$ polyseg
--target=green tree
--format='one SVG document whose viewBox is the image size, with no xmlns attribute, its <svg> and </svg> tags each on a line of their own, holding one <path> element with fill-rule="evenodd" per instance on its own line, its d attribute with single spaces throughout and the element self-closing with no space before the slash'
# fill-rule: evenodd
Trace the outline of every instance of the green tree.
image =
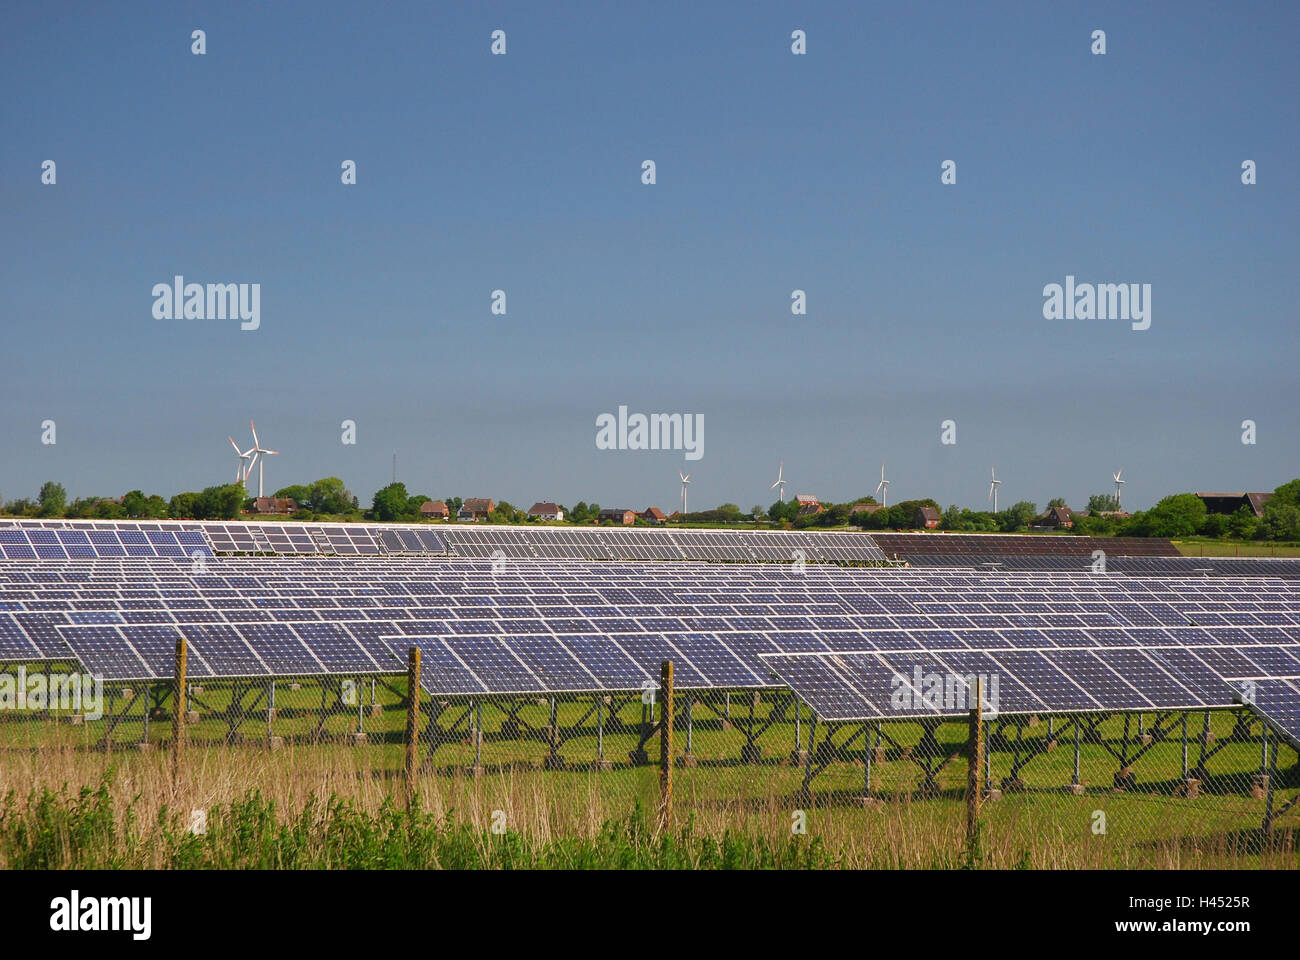
<svg viewBox="0 0 1300 960">
<path fill-rule="evenodd" d="M 199 494 L 192 492 L 185 492 L 174 495 L 169 502 L 167 512 L 169 517 L 173 519 L 190 519 L 197 518 L 198 500 Z"/>
<path fill-rule="evenodd" d="M 273 496 L 276 498 L 290 498 L 294 500 L 301 506 L 306 506 L 310 507 L 312 502 L 312 494 L 310 486 L 299 484 L 284 487 L 274 492 Z"/>
<path fill-rule="evenodd" d="M 1221 538 L 1227 535 L 1229 531 L 1229 516 L 1224 514 L 1210 514 L 1206 516 L 1201 531 L 1202 535 L 1209 537 Z"/>
<path fill-rule="evenodd" d="M 126 519 L 128 515 L 124 506 L 116 503 L 110 499 L 104 499 L 96 503 L 90 515 L 97 519 L 115 520 L 120 519 Z"/>
<path fill-rule="evenodd" d="M 134 517 L 141 517 L 145 515 L 147 498 L 139 489 L 130 491 L 123 496 L 121 505 L 127 516 Z"/>
<path fill-rule="evenodd" d="M 347 490 L 342 480 L 336 477 L 327 477 L 316 481 L 310 485 L 307 501 L 314 513 L 333 514 L 348 513 L 353 498 L 351 492 Z"/>
<path fill-rule="evenodd" d="M 1026 528 L 1035 520 L 1038 515 L 1036 504 L 1028 501 L 1019 501 L 998 515 L 1003 531 L 1012 532 Z"/>
<path fill-rule="evenodd" d="M 194 505 L 197 519 L 233 519 L 238 517 L 245 500 L 245 490 L 241 484 L 233 483 L 206 488 L 197 495 Z"/>
<path fill-rule="evenodd" d="M 1050 509 L 1058 507 L 1066 507 L 1067 505 L 1065 498 L 1057 497 L 1051 499 L 1048 503 L 1047 508 Z"/>
<path fill-rule="evenodd" d="M 1094 494 L 1089 497 L 1087 509 L 1091 513 L 1112 512 L 1118 510 L 1119 506 L 1114 496 L 1109 494 Z"/>
<path fill-rule="evenodd" d="M 1135 517 L 1131 527 L 1134 534 L 1141 536 L 1166 537 L 1179 537 L 1192 536 L 1199 532 L 1207 514 L 1204 502 L 1193 493 L 1183 493 L 1165 497 L 1149 510 Z"/>
<path fill-rule="evenodd" d="M 50 517 L 62 515 L 67 506 L 67 496 L 65 488 L 59 483 L 52 481 L 46 481 L 42 486 L 38 495 L 38 502 L 40 506 L 40 515 Z"/>
<path fill-rule="evenodd" d="M 389 485 L 376 492 L 373 499 L 372 512 L 375 519 L 387 522 L 402 520 L 409 516 L 409 497 L 404 483 L 398 482 Z"/>
<path fill-rule="evenodd" d="M 1275 540 L 1300 540 L 1300 507 L 1284 501 L 1278 501 L 1276 497 L 1265 505 L 1260 526 L 1265 537 Z"/>
<path fill-rule="evenodd" d="M 1300 507 L 1300 477 L 1276 488 L 1271 502 L 1278 502 Z"/>
<path fill-rule="evenodd" d="M 1254 513 L 1249 507 L 1243 506 L 1228 517 L 1228 532 L 1231 537 L 1239 539 L 1252 539 L 1256 534 L 1259 522 Z"/>
</svg>

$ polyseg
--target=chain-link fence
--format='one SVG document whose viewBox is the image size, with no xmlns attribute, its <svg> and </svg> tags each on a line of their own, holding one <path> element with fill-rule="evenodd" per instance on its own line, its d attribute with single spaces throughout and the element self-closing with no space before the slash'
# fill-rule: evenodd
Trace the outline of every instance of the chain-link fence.
<svg viewBox="0 0 1300 960">
<path fill-rule="evenodd" d="M 1296 751 L 1245 708 L 1215 711 L 994 717 L 975 728 L 968 717 L 825 723 L 789 690 L 672 690 L 659 683 L 621 693 L 422 694 L 414 704 L 408 675 L 186 680 L 178 724 L 175 681 L 92 683 L 80 702 L 40 702 L 38 688 L 67 690 L 71 667 L 9 667 L 0 688 L 13 690 L 21 675 L 28 695 L 21 709 L 5 710 L 0 728 L 0 796 L 113 782 L 120 797 L 133 797 L 137 819 L 182 811 L 192 832 L 204 830 L 208 812 L 264 796 L 286 817 L 331 797 L 364 812 L 399 806 L 492 837 L 534 845 L 607 842 L 612 836 L 725 850 L 728 843 L 759 845 L 772 862 L 863 867 L 1297 867 L 1300 786 Z M 664 756 L 665 716 L 671 716 L 671 751 Z"/>
</svg>

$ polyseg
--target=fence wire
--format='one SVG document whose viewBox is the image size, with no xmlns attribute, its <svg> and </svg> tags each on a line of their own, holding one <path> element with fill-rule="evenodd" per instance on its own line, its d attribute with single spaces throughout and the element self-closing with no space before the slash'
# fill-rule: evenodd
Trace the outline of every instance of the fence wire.
<svg viewBox="0 0 1300 960">
<path fill-rule="evenodd" d="M 30 697 L 0 714 L 0 796 L 44 781 L 92 784 L 104 776 L 125 776 L 137 785 L 154 783 L 166 803 L 200 812 L 256 789 L 292 808 L 312 797 L 342 797 L 364 806 L 409 803 L 491 837 L 512 836 L 539 842 L 586 840 L 627 829 L 680 842 L 721 843 L 728 837 L 756 838 L 773 850 L 816 851 L 826 865 L 862 867 L 1115 868 L 1298 866 L 1300 771 L 1296 752 L 1246 709 L 1066 716 L 997 716 L 984 724 L 978 812 L 971 829 L 969 787 L 975 744 L 968 718 L 825 723 L 788 690 L 674 690 L 672 705 L 671 808 L 665 813 L 661 738 L 669 708 L 658 685 L 617 694 L 421 695 L 413 742 L 406 739 L 412 704 L 406 675 L 187 680 L 181 711 L 183 746 L 171 782 L 167 769 L 176 753 L 176 684 L 171 680 L 105 682 L 77 703 L 41 702 L 35 690 L 66 688 L 67 665 L 8 665 L 0 675 L 0 691 L 14 691 L 22 678 Z"/>
</svg>

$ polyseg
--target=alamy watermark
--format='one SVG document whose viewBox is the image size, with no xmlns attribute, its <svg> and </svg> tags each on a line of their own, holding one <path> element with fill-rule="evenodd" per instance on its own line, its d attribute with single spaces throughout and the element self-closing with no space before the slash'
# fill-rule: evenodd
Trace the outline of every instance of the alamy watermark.
<svg viewBox="0 0 1300 960">
<path fill-rule="evenodd" d="M 103 679 L 86 674 L 63 674 L 27 673 L 26 667 L 19 665 L 16 674 L 0 673 L 0 711 L 39 711 L 60 710 L 82 715 L 86 720 L 97 720 L 103 717 Z"/>
<path fill-rule="evenodd" d="M 934 710 L 948 713 L 968 711 L 973 708 L 973 692 L 978 681 L 980 686 L 984 717 L 990 719 L 998 715 L 999 693 L 999 674 L 967 674 L 926 672 L 917 664 L 911 678 L 896 672 L 891 679 L 890 710 L 902 714 L 926 713 Z"/>
<path fill-rule="evenodd" d="M 171 284 L 157 283 L 152 288 L 154 318 L 162 320 L 183 319 L 210 320 L 241 319 L 240 328 L 246 331 L 257 330 L 260 326 L 260 283 L 237 283 L 215 284 L 186 283 L 182 275 L 175 275 Z"/>
<path fill-rule="evenodd" d="M 602 450 L 684 450 L 686 460 L 697 461 L 703 457 L 703 414 L 629 413 L 626 405 L 620 405 L 617 414 L 601 413 L 596 418 L 596 448 Z"/>
<path fill-rule="evenodd" d="M 1042 294 L 1044 298 L 1043 317 L 1049 320 L 1131 320 L 1132 330 L 1147 330 L 1151 324 L 1151 283 L 1129 283 L 1076 284 L 1074 275 L 1067 275 L 1065 284 L 1050 283 L 1043 287 Z"/>
</svg>

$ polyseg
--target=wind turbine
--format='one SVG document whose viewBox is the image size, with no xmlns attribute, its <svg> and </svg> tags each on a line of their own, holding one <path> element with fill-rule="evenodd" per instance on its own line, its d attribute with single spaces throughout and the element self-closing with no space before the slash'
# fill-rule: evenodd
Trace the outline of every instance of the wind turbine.
<svg viewBox="0 0 1300 960">
<path fill-rule="evenodd" d="M 887 502 L 888 486 L 891 481 L 887 480 L 885 474 L 885 462 L 882 461 L 881 479 L 875 491 L 879 496 L 883 491 L 882 507 L 887 507 Z"/>
<path fill-rule="evenodd" d="M 783 460 L 779 466 L 777 480 L 771 485 L 769 489 L 779 489 L 779 499 L 783 504 L 784 496 L 784 488 L 787 482 L 783 480 Z"/>
<path fill-rule="evenodd" d="M 1121 479 L 1123 468 L 1121 468 L 1113 474 L 1113 480 L 1115 484 L 1115 493 L 1116 509 L 1118 513 L 1121 508 L 1121 491 L 1122 485 L 1126 482 Z"/>
<path fill-rule="evenodd" d="M 690 482 L 690 474 L 683 474 L 679 469 L 679 475 L 681 482 L 681 512 L 684 516 L 687 511 L 687 486 Z"/>
<path fill-rule="evenodd" d="M 989 491 L 989 497 L 993 503 L 993 511 L 996 515 L 998 511 L 997 487 L 1003 482 L 996 479 L 995 468 L 991 466 L 991 483 Z"/>
<path fill-rule="evenodd" d="M 259 456 L 278 455 L 279 451 L 265 449 L 260 447 L 260 443 L 258 439 L 253 421 L 250 418 L 250 428 L 253 434 L 254 446 L 248 451 L 254 455 L 248 469 L 250 474 L 254 463 L 258 466 L 259 477 L 258 488 L 258 498 L 263 497 L 263 477 L 264 459 L 259 460 Z"/>
<path fill-rule="evenodd" d="M 233 437 L 228 437 L 229 441 L 236 451 L 239 459 L 237 466 L 236 482 L 241 484 L 246 483 L 248 472 L 251 468 L 251 463 L 246 467 L 244 461 L 249 460 L 252 453 L 251 449 L 246 452 L 241 452 Z"/>
</svg>

